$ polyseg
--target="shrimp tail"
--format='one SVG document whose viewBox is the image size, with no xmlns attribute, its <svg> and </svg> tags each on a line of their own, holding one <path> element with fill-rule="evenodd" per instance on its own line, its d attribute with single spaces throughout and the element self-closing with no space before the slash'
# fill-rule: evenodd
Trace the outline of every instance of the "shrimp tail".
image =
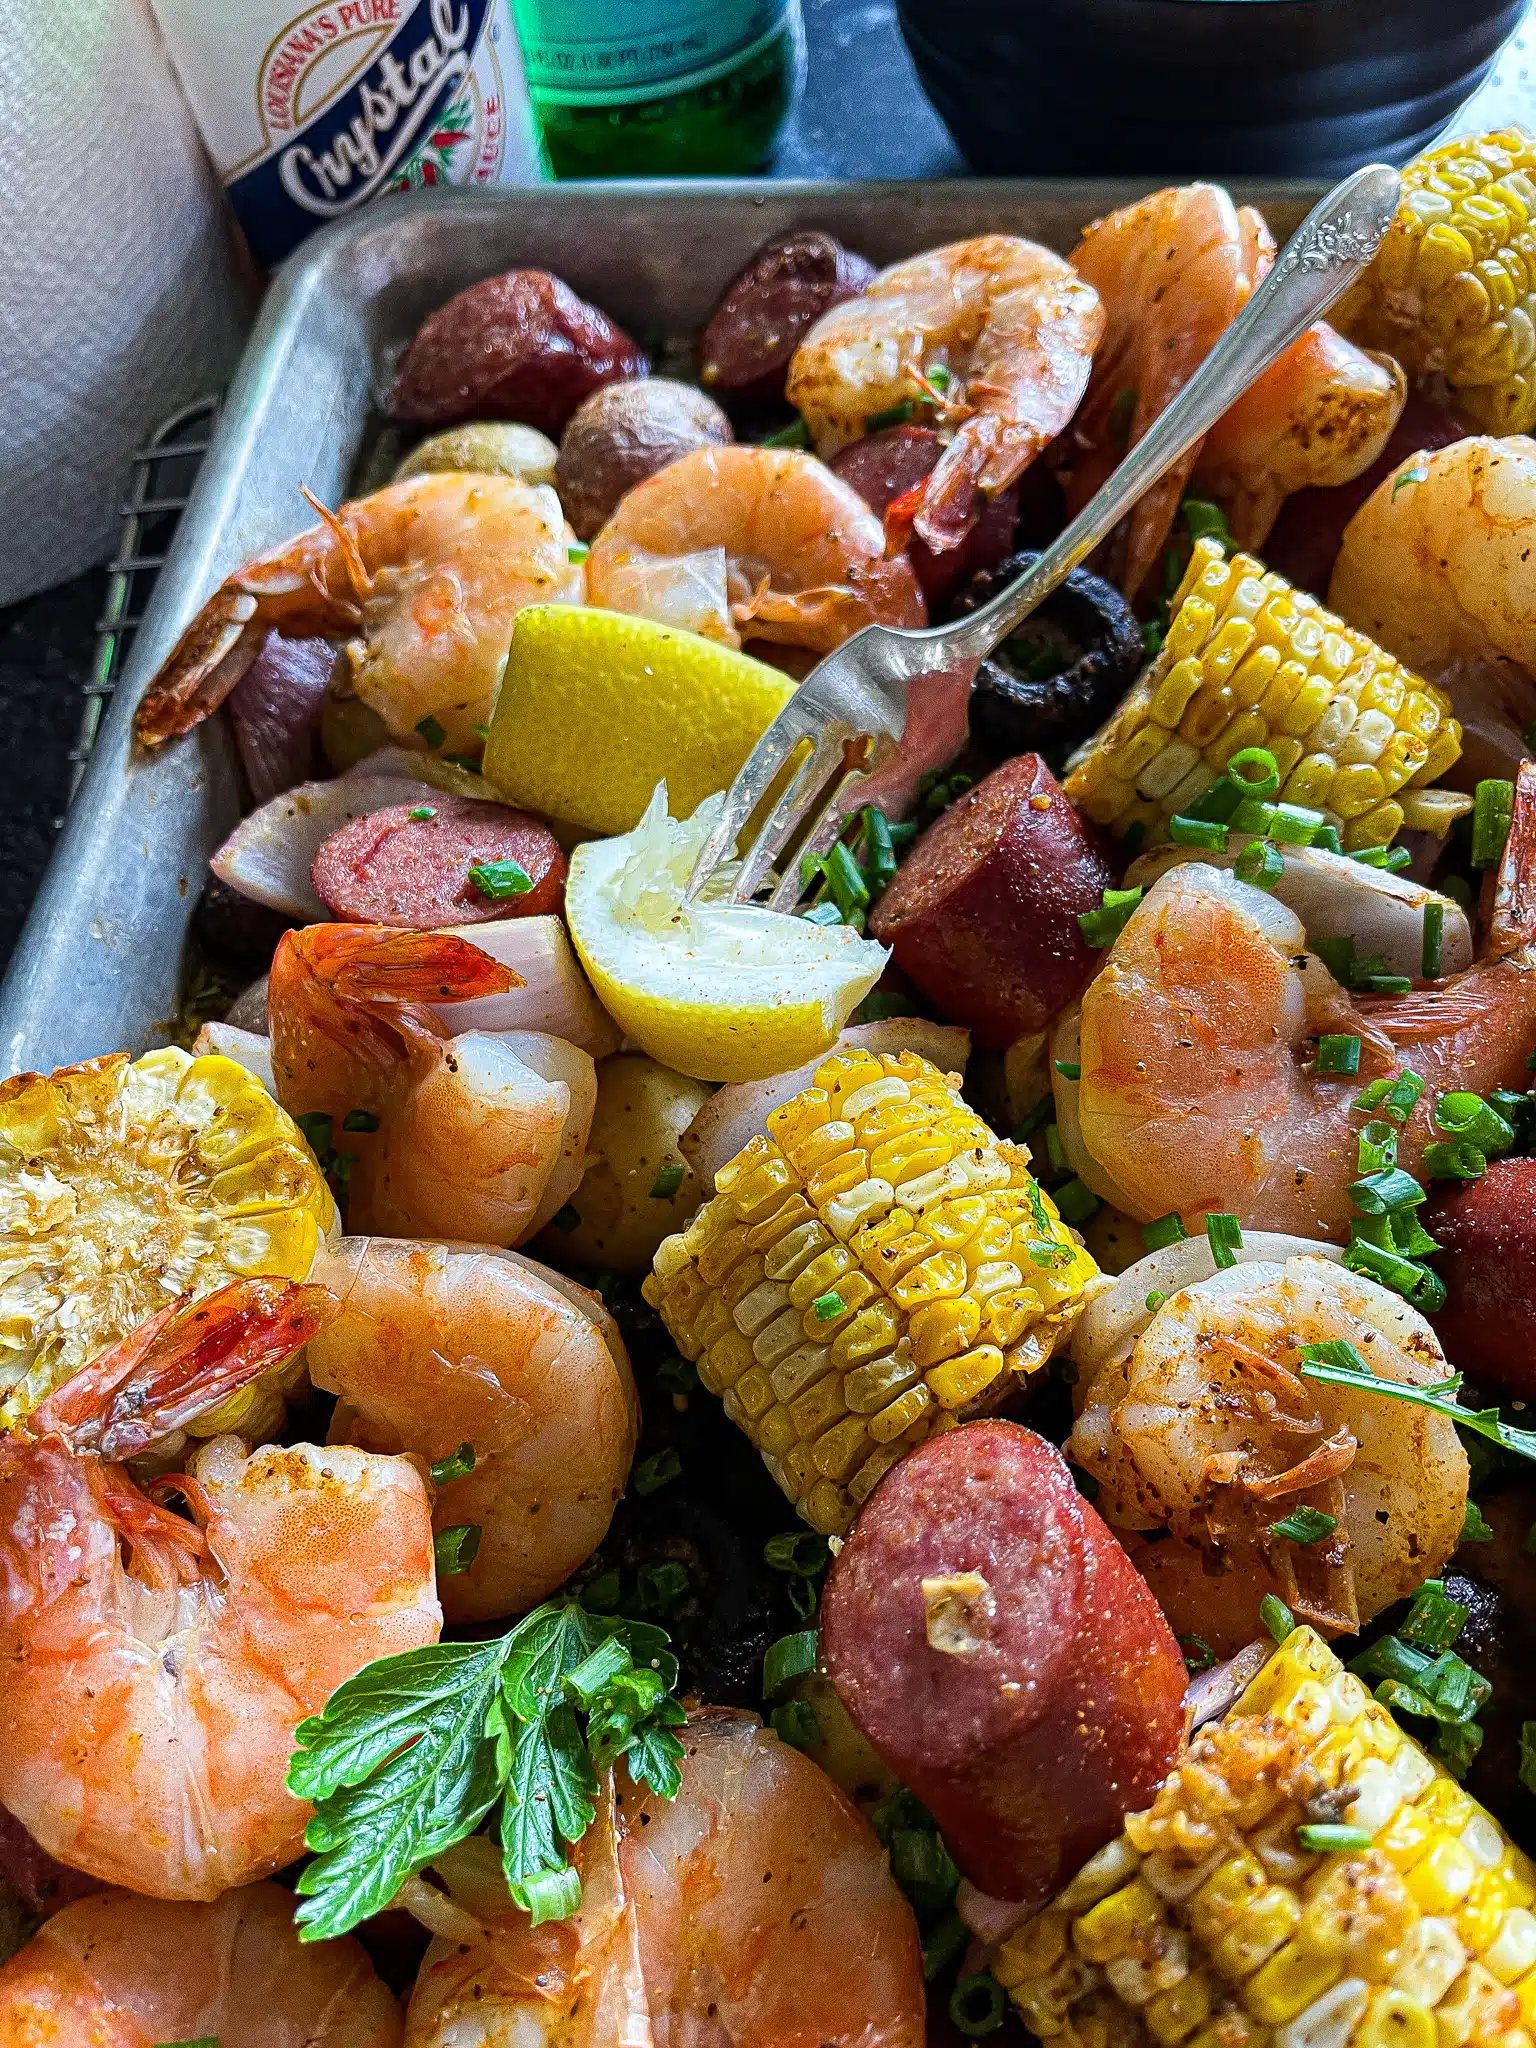
<svg viewBox="0 0 1536 2048">
<path fill-rule="evenodd" d="M 441 932 L 400 930 L 380 925 L 323 923 L 286 933 L 279 945 L 328 993 L 341 1002 L 390 1005 L 448 1002 L 504 993 L 524 985 L 521 977 L 467 940 Z"/>
<path fill-rule="evenodd" d="M 1520 762 L 1515 783 L 1511 824 L 1504 851 L 1494 877 L 1485 953 L 1497 961 L 1536 943 L 1536 762 L 1528 759 Z"/>
<path fill-rule="evenodd" d="M 192 730 L 218 708 L 250 668 L 265 641 L 265 634 L 251 625 L 259 607 L 256 596 L 231 584 L 223 587 L 201 610 L 151 681 L 135 713 L 134 733 L 138 745 L 149 750 Z"/>
<path fill-rule="evenodd" d="M 374 582 L 365 564 L 353 534 L 339 515 L 331 510 L 306 486 L 301 484 L 301 494 L 331 533 L 336 542 L 347 578 L 358 607 L 374 592 Z M 329 595 L 322 583 L 316 586 L 325 595 Z"/>
<path fill-rule="evenodd" d="M 132 1457 L 292 1356 L 332 1319 L 339 1305 L 327 1288 L 258 1278 L 236 1281 L 199 1300 L 185 1293 L 68 1381 L 36 1409 L 29 1432 L 61 1437 L 75 1453 L 114 1462 Z"/>
<path fill-rule="evenodd" d="M 966 421 L 920 489 L 921 498 L 913 523 L 917 535 L 937 554 L 960 547 L 979 516 L 983 477 L 994 458 L 1003 450 L 1005 439 L 1004 421 L 994 415 L 976 414 Z"/>
</svg>

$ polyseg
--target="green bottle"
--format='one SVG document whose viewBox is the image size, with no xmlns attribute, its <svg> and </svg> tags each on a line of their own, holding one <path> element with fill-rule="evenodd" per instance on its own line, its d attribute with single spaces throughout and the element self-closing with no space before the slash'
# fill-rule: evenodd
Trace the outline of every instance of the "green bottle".
<svg viewBox="0 0 1536 2048">
<path fill-rule="evenodd" d="M 752 173 L 764 166 L 799 89 L 805 62 L 799 0 L 513 0 L 528 82 L 552 171 L 562 178 Z"/>
</svg>

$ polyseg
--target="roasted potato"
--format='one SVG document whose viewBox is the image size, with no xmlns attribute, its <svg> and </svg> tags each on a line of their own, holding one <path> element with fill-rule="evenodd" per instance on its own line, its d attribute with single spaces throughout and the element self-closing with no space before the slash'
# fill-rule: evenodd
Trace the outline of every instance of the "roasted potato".
<svg viewBox="0 0 1536 2048">
<path fill-rule="evenodd" d="M 731 424 L 719 406 L 699 389 L 667 379 L 653 378 L 607 384 L 585 399 L 570 419 L 560 444 L 555 481 L 567 519 L 582 540 L 593 538 L 629 490 L 682 455 L 704 446 L 728 444 L 733 438 Z"/>
<path fill-rule="evenodd" d="M 683 1228 L 708 1191 L 682 1157 L 677 1141 L 713 1091 L 709 1085 L 678 1074 L 643 1054 L 622 1052 L 598 1062 L 598 1097 L 589 1135 L 586 1172 L 570 1204 L 579 1219 L 569 1231 L 552 1230 L 545 1245 L 564 1264 L 571 1262 L 622 1274 L 646 1273 L 662 1237 Z"/>
<path fill-rule="evenodd" d="M 410 452 L 395 469 L 392 482 L 425 473 L 443 471 L 466 471 L 506 476 L 531 485 L 553 484 L 558 450 L 553 441 L 533 427 L 514 421 L 491 420 L 470 422 L 430 436 Z"/>
</svg>

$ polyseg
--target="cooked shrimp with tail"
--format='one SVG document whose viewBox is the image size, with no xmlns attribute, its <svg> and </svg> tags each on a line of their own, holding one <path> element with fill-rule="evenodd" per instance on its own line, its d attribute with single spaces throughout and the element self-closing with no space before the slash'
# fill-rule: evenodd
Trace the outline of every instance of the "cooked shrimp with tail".
<svg viewBox="0 0 1536 2048">
<path fill-rule="evenodd" d="M 1148 1222 L 1177 1208 L 1191 1230 L 1208 1211 L 1233 1212 L 1244 1226 L 1341 1241 L 1349 1237 L 1361 1115 L 1352 1105 L 1368 1082 L 1410 1070 L 1423 1080 L 1423 1092 L 1398 1138 L 1398 1164 L 1418 1175 L 1437 1097 L 1448 1090 L 1524 1089 L 1536 1033 L 1536 761 L 1519 770 L 1513 817 L 1479 957 L 1463 970 L 1399 995 L 1353 995 L 1338 984 L 1312 949 L 1302 919 L 1274 896 L 1198 859 L 1173 867 L 1150 888 L 1114 941 L 1080 1005 L 1057 1029 L 1055 1085 L 1063 1141 L 1081 1173 L 1126 1213 Z M 1358 1035 L 1363 1046 L 1357 1075 L 1319 1074 L 1315 1043 L 1321 1034 Z M 1351 929 L 1347 905 L 1335 928 Z"/>
<path fill-rule="evenodd" d="M 199 1446 L 185 1473 L 157 1481 L 152 1491 L 183 1496 L 190 1520 L 148 1497 L 121 1464 L 313 1339 L 336 1309 L 323 1288 L 248 1279 L 188 1305 L 176 1302 L 57 1389 L 0 1448 L 0 1654 L 6 1673 L 6 1742 L 0 1746 L 0 1799 L 52 1856 L 97 1877 L 161 1899 L 209 1899 L 279 1868 L 299 1854 L 309 1811 L 285 1786 L 295 1727 L 370 1660 L 436 1642 L 441 1624 L 426 1484 L 415 1461 L 343 1448 L 247 1448 L 228 1435 Z"/>
<path fill-rule="evenodd" d="M 638 1402 L 624 1342 L 598 1296 L 547 1267 L 511 1252 L 380 1238 L 346 1238 L 323 1247 L 312 1278 L 339 1298 L 340 1310 L 307 1348 L 314 1384 L 340 1397 L 329 1438 L 379 1453 L 407 1452 L 436 1465 L 469 1445 L 469 1470 L 436 1486 L 433 1527 L 478 1529 L 478 1547 L 467 1570 L 441 1578 L 439 1593 L 451 1621 L 476 1620 L 526 1611 L 555 1590 L 603 1540 L 627 1479 L 639 1427 Z"/>
<path fill-rule="evenodd" d="M 1040 245 L 1016 236 L 991 234 L 947 245 L 882 270 L 863 294 L 825 312 L 799 345 L 790 365 L 786 396 L 800 409 L 819 454 L 826 459 L 867 432 L 871 417 L 916 399 L 934 401 L 948 446 L 922 490 L 914 521 L 918 535 L 937 551 L 960 545 L 980 508 L 977 500 L 990 499 L 1012 484 L 1066 426 L 1084 394 L 1106 319 L 1097 293 L 1064 259 Z"/>
<path fill-rule="evenodd" d="M 465 1843 L 440 1861 L 447 1892 L 415 1879 L 401 1897 L 438 1935 L 427 1953 L 408 2009 L 406 2048 L 705 2048 L 923 2048 L 924 1992 L 917 1927 L 875 1834 L 817 1765 L 743 1714 L 704 1708 L 687 1721 L 681 1791 L 671 1803 L 632 1783 L 622 1767 L 604 1779 L 596 1818 L 576 1851 L 584 1898 L 574 1919 L 536 1927 L 509 1906 L 491 1844 Z"/>
<path fill-rule="evenodd" d="M 438 471 L 410 478 L 328 512 L 311 497 L 322 523 L 241 565 L 208 600 L 153 679 L 136 713 L 135 736 L 146 747 L 187 732 L 216 709 L 254 661 L 268 634 L 345 639 L 354 693 L 379 714 L 394 737 L 412 744 L 423 720 L 436 720 L 447 752 L 475 752 L 492 704 L 517 611 L 529 603 L 582 600 L 582 570 L 568 558 L 574 538 L 553 489 L 491 475 Z"/>
<path fill-rule="evenodd" d="M 1330 1634 L 1351 1633 L 1442 1569 L 1461 1539 L 1468 1489 L 1468 1462 L 1450 1418 L 1414 1403 L 1308 1379 L 1302 1370 L 1307 1345 L 1344 1342 L 1384 1381 L 1422 1387 L 1445 1381 L 1450 1370 L 1431 1326 L 1419 1312 L 1373 1280 L 1346 1270 L 1333 1247 L 1255 1233 L 1234 1266 L 1215 1272 L 1204 1240 L 1191 1240 L 1139 1261 L 1091 1305 L 1075 1335 L 1077 1422 L 1067 1449 L 1099 1483 L 1099 1509 L 1122 1530 L 1168 1531 L 1164 1539 L 1131 1547 L 1176 1630 L 1197 1634 L 1228 1655 L 1259 1634 L 1259 1602 L 1272 1592 L 1300 1618 Z M 1310 1543 L 1277 1533 L 1275 1525 L 1300 1508 L 1330 1516 L 1335 1526 Z"/>
<path fill-rule="evenodd" d="M 269 979 L 268 1014 L 277 1098 L 292 1115 L 328 1115 L 333 1148 L 356 1159 L 348 1187 L 348 1224 L 353 1230 L 510 1246 L 526 1239 L 558 1210 L 579 1183 L 596 1095 L 596 1071 L 590 1053 L 540 1032 L 474 1032 L 445 1036 L 433 1006 L 499 994 L 519 985 L 518 977 L 467 940 L 444 932 L 402 932 L 385 926 L 321 924 L 286 933 L 278 944 Z"/>
<path fill-rule="evenodd" d="M 926 608 L 911 565 L 902 553 L 886 559 L 884 527 L 862 498 L 815 457 L 800 450 L 728 445 L 688 452 L 629 491 L 592 544 L 586 567 L 589 602 L 703 633 L 735 648 L 753 638 L 827 653 L 866 624 L 925 625 Z"/>
</svg>

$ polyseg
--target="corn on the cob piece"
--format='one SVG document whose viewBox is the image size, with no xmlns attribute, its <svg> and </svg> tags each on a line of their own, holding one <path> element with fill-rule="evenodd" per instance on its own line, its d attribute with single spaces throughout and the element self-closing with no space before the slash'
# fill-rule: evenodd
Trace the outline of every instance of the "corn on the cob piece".
<svg viewBox="0 0 1536 2048">
<path fill-rule="evenodd" d="M 1280 767 L 1280 799 L 1318 811 L 1339 829 L 1345 850 L 1388 845 L 1405 823 L 1442 832 L 1471 801 L 1429 786 L 1460 756 L 1462 735 L 1445 691 L 1423 680 L 1255 558 L 1239 553 L 1228 560 L 1215 539 L 1198 540 L 1174 600 L 1165 644 L 1115 716 L 1076 756 L 1065 792 L 1090 818 L 1123 834 L 1140 823 L 1145 847 L 1168 839 L 1168 821 L 1198 800 L 1241 749 L 1267 748 Z"/>
<path fill-rule="evenodd" d="M 1007 1939 L 993 1968 L 1032 2032 L 1060 2048 L 1529 2048 L 1536 2004 L 1536 1870 L 1488 1814 L 1429 1758 L 1308 1627 L 1288 1636 L 1223 1721 L 1200 1734 L 1149 1810 L 1127 1818 L 1123 1834 L 1090 1862 L 1044 1913 Z M 1370 1847 L 1311 1852 L 1298 1827 L 1340 1821 L 1371 1836 Z"/>
<path fill-rule="evenodd" d="M 298 1128 L 252 1075 L 231 1059 L 164 1048 L 132 1061 L 123 1053 L 6 1081 L 0 1092 L 0 1428 L 12 1425 L 73 1373 L 187 1289 L 204 1294 L 239 1276 L 303 1280 L 335 1215 L 329 1190 Z M 194 1426 L 201 1433 L 245 1426 L 261 1405 L 273 1408 L 271 1375 L 223 1403 Z M 302 1361 L 279 1371 L 288 1382 L 302 1372 Z"/>
<path fill-rule="evenodd" d="M 1403 197 L 1392 226 L 1373 263 L 1329 317 L 1356 342 L 1393 352 L 1415 378 L 1440 380 L 1460 417 L 1475 430 L 1500 435 L 1529 432 L 1536 421 L 1536 138 L 1516 129 L 1455 140 L 1422 155 L 1403 172 Z"/>
<path fill-rule="evenodd" d="M 914 1054 L 878 1055 L 864 1050 L 831 1054 L 817 1069 L 813 1085 L 769 1114 L 766 1130 L 716 1173 L 716 1193 L 682 1233 L 664 1240 L 642 1290 L 703 1382 L 750 1437 L 779 1485 L 814 1529 L 840 1533 L 884 1471 L 938 1426 L 996 1408 L 1068 1336 L 1096 1268 L 1027 1171 L 1028 1149 L 996 1138 L 936 1067 Z"/>
</svg>

